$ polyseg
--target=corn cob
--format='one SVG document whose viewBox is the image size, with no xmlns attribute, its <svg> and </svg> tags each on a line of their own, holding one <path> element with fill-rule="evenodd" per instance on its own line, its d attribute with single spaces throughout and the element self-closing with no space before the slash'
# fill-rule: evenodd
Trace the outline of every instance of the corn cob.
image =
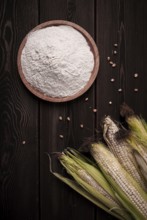
<svg viewBox="0 0 147 220">
<path fill-rule="evenodd" d="M 109 117 L 111 116 L 106 116 L 103 122 L 103 136 L 110 150 L 118 159 L 122 165 L 139 184 L 146 190 L 146 187 L 144 179 L 139 169 L 136 161 L 133 154 L 132 155 L 132 150 L 133 150 L 131 146 L 124 138 L 119 137 L 120 129 L 116 123 Z"/>
<path fill-rule="evenodd" d="M 115 200 L 114 201 L 116 204 L 116 199 L 113 191 L 103 175 L 98 168 L 97 168 L 90 164 L 86 162 L 85 158 L 81 154 L 76 152 L 74 149 L 70 149 L 70 152 L 66 150 L 65 149 L 66 155 L 67 155 L 71 158 L 82 168 L 84 169 L 81 171 L 81 176 L 85 174 L 84 173 L 83 170 L 88 174 L 84 176 L 89 176 L 89 181 L 92 177 L 94 183 L 95 180 L 95 186 L 98 185 L 99 189 L 102 193 L 103 194 L 111 200 Z M 74 155 L 75 153 L 76 155 L 76 156 Z M 89 159 L 88 162 L 90 162 Z M 96 163 L 95 164 L 96 166 Z M 88 182 L 88 179 L 87 180 Z"/>
<path fill-rule="evenodd" d="M 88 184 L 92 186 L 95 190 L 99 192 L 104 193 L 104 196 L 112 200 L 111 196 L 107 195 L 106 191 L 93 179 L 91 175 L 89 175 L 87 171 L 81 167 L 75 162 L 73 162 L 75 161 L 68 156 L 63 154 L 62 155 L 61 157 L 60 155 L 60 160 L 61 164 L 65 167 L 70 175 L 74 176 L 78 176 L 79 177 Z M 116 202 L 114 202 L 115 204 L 116 206 Z M 68 170 L 67 168 L 69 166 Z"/>
<path fill-rule="evenodd" d="M 66 168 L 67 172 L 71 175 L 80 186 L 97 201 L 97 204 L 102 204 L 99 207 L 103 208 L 104 210 L 120 219 L 131 219 L 127 212 L 121 207 L 116 198 L 114 200 L 114 195 L 112 196 L 110 195 L 113 194 L 111 189 L 106 180 L 105 179 L 105 183 L 102 179 L 103 186 L 101 186 L 87 171 L 87 167 L 85 163 L 85 169 L 82 168 L 77 161 L 74 161 L 73 158 L 69 157 L 69 156 L 62 153 L 59 158 L 60 161 L 62 165 Z M 100 174 L 100 179 L 102 178 L 102 174 Z M 108 186 L 108 192 L 105 190 Z M 108 193 L 111 191 L 111 194 Z M 99 176 L 98 172 L 97 173 Z"/>
<path fill-rule="evenodd" d="M 143 189 L 140 186 L 128 173 L 122 166 L 119 162 L 117 158 L 102 144 L 100 143 L 98 144 L 92 144 L 90 151 L 92 155 L 107 179 L 113 187 L 119 200 L 120 200 L 128 211 L 130 211 L 136 220 L 146 220 L 147 218 L 147 196 Z"/>
</svg>

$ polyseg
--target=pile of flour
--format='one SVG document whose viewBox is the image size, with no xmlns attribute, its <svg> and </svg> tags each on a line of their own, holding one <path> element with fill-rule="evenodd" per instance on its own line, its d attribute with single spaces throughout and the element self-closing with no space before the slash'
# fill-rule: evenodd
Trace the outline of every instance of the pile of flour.
<svg viewBox="0 0 147 220">
<path fill-rule="evenodd" d="M 94 65 L 94 58 L 89 46 L 82 34 L 73 28 L 69 26 L 63 25 L 58 26 L 53 26 L 38 30 L 33 32 L 28 36 L 27 41 L 22 51 L 21 60 L 22 69 L 26 79 L 31 85 L 40 91 L 44 94 L 53 97 L 61 97 L 72 96 L 84 87 L 87 83 L 91 75 Z"/>
</svg>

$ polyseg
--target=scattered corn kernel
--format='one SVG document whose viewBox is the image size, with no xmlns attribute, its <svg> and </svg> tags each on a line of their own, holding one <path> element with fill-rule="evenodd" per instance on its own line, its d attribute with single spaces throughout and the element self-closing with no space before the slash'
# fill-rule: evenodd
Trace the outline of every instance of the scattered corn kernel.
<svg viewBox="0 0 147 220">
<path fill-rule="evenodd" d="M 134 88 L 134 92 L 138 92 L 138 88 Z"/>
<path fill-rule="evenodd" d="M 139 74 L 137 73 L 135 73 L 134 76 L 134 78 L 138 78 Z"/>
<path fill-rule="evenodd" d="M 59 120 L 62 120 L 63 119 L 62 116 L 59 116 Z"/>
<path fill-rule="evenodd" d="M 116 43 L 115 42 L 114 47 L 117 47 L 119 45 Z"/>
<path fill-rule="evenodd" d="M 67 120 L 70 121 L 70 117 L 67 117 Z"/>
<path fill-rule="evenodd" d="M 112 67 L 116 67 L 116 63 L 114 63 L 113 62 Z"/>
<path fill-rule="evenodd" d="M 97 112 L 97 109 L 93 109 L 93 112 Z"/>
<path fill-rule="evenodd" d="M 110 81 L 113 82 L 116 80 L 113 78 L 112 77 Z"/>
<path fill-rule="evenodd" d="M 119 87 L 118 92 L 122 92 L 122 88 L 120 88 Z"/>
</svg>

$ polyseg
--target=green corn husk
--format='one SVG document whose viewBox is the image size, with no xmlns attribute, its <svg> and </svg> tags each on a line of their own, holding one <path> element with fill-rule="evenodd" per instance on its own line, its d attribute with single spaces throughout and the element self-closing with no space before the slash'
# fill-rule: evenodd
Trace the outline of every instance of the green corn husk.
<svg viewBox="0 0 147 220">
<path fill-rule="evenodd" d="M 86 156 L 85 156 L 77 150 L 69 147 L 63 151 L 66 153 L 72 153 L 70 154 L 76 156 L 74 157 L 80 159 L 82 161 L 88 163 L 86 164 L 91 164 L 92 166 L 97 167 L 97 166 L 94 160 L 92 160 L 93 158 L 90 159 Z"/>
<path fill-rule="evenodd" d="M 146 147 L 147 149 L 147 125 L 144 119 L 143 119 L 139 117 L 134 115 L 135 116 L 131 116 L 126 119 L 127 122 L 132 133 L 132 134 L 134 137 L 138 142 L 139 143 Z"/>
<path fill-rule="evenodd" d="M 87 191 L 92 193 L 91 194 L 95 197 L 96 197 L 108 207 L 112 209 L 115 206 L 117 206 L 117 203 L 115 201 L 111 200 L 111 205 L 109 199 L 109 198 L 103 195 L 99 190 L 101 190 L 101 189 L 94 179 L 88 173 L 85 167 L 85 169 L 84 169 L 76 163 L 73 159 L 68 156 L 64 155 L 61 155 L 59 159 L 61 163 L 66 169 L 69 174 Z"/>
<path fill-rule="evenodd" d="M 70 149 L 70 152 L 66 150 L 67 151 L 65 151 L 67 155 L 75 161 L 79 166 L 85 170 L 88 174 L 89 175 L 106 191 L 115 202 L 116 199 L 114 193 L 108 182 L 107 182 L 105 178 L 99 169 L 94 166 L 86 162 L 85 158 L 79 153 L 73 149 Z M 97 163 L 93 164 L 96 165 L 96 164 Z M 75 155 L 76 153 L 76 157 Z M 89 163 L 89 160 L 88 161 Z"/>
<path fill-rule="evenodd" d="M 97 206 L 101 208 L 106 211 L 108 211 L 107 207 L 106 206 L 102 204 L 89 193 L 85 190 L 75 181 L 63 176 L 60 174 L 56 172 L 53 172 L 51 168 L 51 160 L 50 155 L 46 154 L 49 156 L 50 164 L 50 171 L 53 175 L 66 184 L 81 195 L 93 203 Z"/>
<path fill-rule="evenodd" d="M 134 138 L 138 143 L 143 145 L 143 146 L 147 147 L 147 124 L 145 120 L 141 117 L 137 116 L 131 108 L 125 103 L 123 103 L 120 108 L 120 113 L 124 118 L 125 116 L 126 122 L 127 122 L 130 129 L 132 138 Z"/>
<path fill-rule="evenodd" d="M 106 178 L 115 190 L 116 194 L 117 197 L 122 204 L 132 215 L 136 220 L 146 220 L 147 218 L 147 195 L 145 192 L 139 185 L 128 173 L 121 165 L 118 161 L 117 159 L 103 144 L 99 143 L 100 144 L 92 144 L 90 152 L 96 161 Z"/>
<path fill-rule="evenodd" d="M 134 155 L 138 165 L 138 167 L 144 178 L 146 182 L 146 192 L 147 190 L 147 125 L 145 121 L 145 120 L 136 116 L 131 116 L 127 118 L 127 122 L 129 126 L 130 130 L 131 131 L 127 141 L 134 149 Z"/>
<path fill-rule="evenodd" d="M 65 168 L 69 174 L 73 177 L 76 182 L 76 183 L 73 181 L 60 175 L 61 174 L 54 173 L 55 176 L 64 182 L 83 196 L 91 201 L 99 207 L 106 211 L 110 214 L 118 218 L 119 219 L 132 219 L 128 213 L 124 210 L 117 201 L 117 199 L 114 200 L 114 195 L 108 184 L 106 180 L 104 182 L 104 177 L 101 176 L 103 176 L 100 172 L 100 181 L 103 177 L 103 181 L 102 181 L 104 188 L 108 188 L 108 190 L 113 196 L 112 198 L 107 191 L 102 190 L 102 188 L 95 180 L 87 171 L 87 165 L 84 160 L 80 160 L 83 162 L 79 163 L 80 159 L 75 160 L 68 155 L 66 155 L 63 153 L 58 156 L 60 162 Z M 90 165 L 92 169 L 92 173 L 94 171 L 93 168 L 95 169 L 96 168 Z M 90 168 L 88 163 L 88 165 L 88 171 Z M 82 166 L 78 165 L 82 163 Z M 85 166 L 83 169 L 84 164 L 85 162 Z"/>
<path fill-rule="evenodd" d="M 54 176 L 55 176 L 70 187 L 81 195 L 88 200 L 94 204 L 98 207 L 102 209 L 111 215 L 121 220 L 124 220 L 124 218 L 114 212 L 112 212 L 112 210 L 107 208 L 107 207 L 94 197 L 79 185 L 77 182 L 65 177 L 64 177 L 58 173 L 54 172 L 52 172 Z M 128 219 L 132 219 L 130 218 L 125 218 Z"/>
<path fill-rule="evenodd" d="M 145 121 L 145 120 L 136 116 L 132 116 L 127 118 L 127 122 L 129 126 L 130 130 L 130 134 L 127 141 L 134 149 L 134 155 L 138 164 L 138 166 L 143 176 L 146 181 L 146 189 L 147 187 L 147 125 Z"/>
</svg>

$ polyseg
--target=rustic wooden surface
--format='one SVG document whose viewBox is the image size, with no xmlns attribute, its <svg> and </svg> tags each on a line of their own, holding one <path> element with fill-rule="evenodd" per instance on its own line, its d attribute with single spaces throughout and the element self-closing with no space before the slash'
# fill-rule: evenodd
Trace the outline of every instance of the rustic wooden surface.
<svg viewBox="0 0 147 220">
<path fill-rule="evenodd" d="M 107 114 L 112 115 L 116 120 L 120 120 L 119 111 L 119 106 L 124 101 L 132 107 L 137 113 L 142 115 L 147 120 L 147 41 L 147 4 L 146 0 L 76 0 L 26 0 L 22 1 L 16 0 L 1 0 L 0 3 L 0 219 L 3 220 L 55 220 L 60 219 L 81 220 L 115 219 L 99 209 L 66 186 L 49 173 L 48 163 L 48 159 L 45 152 L 59 151 L 68 146 L 79 148 L 85 139 L 94 135 L 97 128 L 99 130 L 101 118 Z M 82 96 L 74 101 L 66 103 L 51 103 L 40 100 L 30 93 L 23 85 L 18 74 L 16 62 L 18 48 L 24 36 L 39 23 L 56 19 L 60 19 L 72 21 L 80 25 L 84 28 L 92 35 L 96 42 L 100 53 L 100 70 L 97 78 L 93 86 Z M 117 64 L 117 68 L 112 68 L 106 60 L 109 55 Z M 114 43 L 118 43 L 117 51 L 117 55 L 113 55 Z M 98 108 L 97 113 L 93 113 L 92 108 Z M 139 77 L 134 79 L 134 73 L 138 73 Z M 60 115 L 63 117 L 63 121 L 57 120 Z M 61 133 L 65 137 L 62 139 L 58 138 Z M 121 93 L 117 91 L 120 87 L 123 89 Z M 116 79 L 113 83 L 109 80 L 112 78 Z M 70 123 L 66 118 L 69 116 L 71 119 Z M 139 92 L 133 92 L 136 87 Z M 83 129 L 80 128 L 80 124 L 84 125 Z M 86 97 L 90 99 L 85 103 Z M 108 104 L 111 100 L 112 104 Z"/>
</svg>

